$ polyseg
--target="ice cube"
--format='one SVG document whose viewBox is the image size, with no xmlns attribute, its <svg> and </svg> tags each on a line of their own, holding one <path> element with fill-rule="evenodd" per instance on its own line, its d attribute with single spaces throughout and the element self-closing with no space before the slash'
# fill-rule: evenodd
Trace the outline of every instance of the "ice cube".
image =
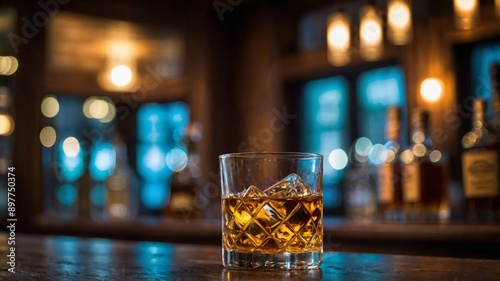
<svg viewBox="0 0 500 281">
<path fill-rule="evenodd" d="M 263 191 L 264 194 L 270 197 L 299 197 L 308 196 L 312 194 L 308 186 L 302 180 L 298 174 L 292 173 L 275 184 Z"/>
<path fill-rule="evenodd" d="M 252 197 L 250 198 L 266 197 L 266 195 L 256 186 L 252 185 L 240 193 L 240 197 Z"/>
</svg>

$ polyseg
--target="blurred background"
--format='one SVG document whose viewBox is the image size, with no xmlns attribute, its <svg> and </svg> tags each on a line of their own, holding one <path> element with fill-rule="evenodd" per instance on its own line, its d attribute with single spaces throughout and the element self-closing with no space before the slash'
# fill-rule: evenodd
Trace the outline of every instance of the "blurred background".
<svg viewBox="0 0 500 281">
<path fill-rule="evenodd" d="M 412 116 L 416 107 L 426 112 L 426 138 L 432 139 L 431 162 L 440 166 L 437 176 L 442 195 L 434 195 L 436 217 L 416 219 L 420 221 L 466 223 L 471 206 L 464 192 L 462 170 L 463 136 L 473 128 L 473 99 L 484 99 L 487 120 L 495 120 L 495 85 L 490 78 L 490 67 L 500 61 L 500 4 L 494 0 L 386 1 L 301 1 L 219 0 L 211 1 L 145 0 L 139 1 L 47 0 L 33 1 L 0 1 L 0 217 L 7 218 L 7 173 L 9 167 L 15 167 L 16 187 L 16 213 L 21 231 L 72 234 L 182 240 L 175 234 L 193 222 L 219 233 L 220 203 L 218 155 L 233 152 L 274 151 L 306 151 L 324 154 L 324 204 L 326 216 L 343 220 L 409 222 L 414 205 L 387 207 L 381 193 L 385 170 L 380 168 L 395 158 L 401 167 L 428 153 L 419 154 L 415 120 Z M 498 192 L 493 192 L 485 209 L 490 213 L 498 212 Z M 437 177 L 421 177 L 419 185 L 421 190 Z M 390 108 L 397 108 L 397 120 L 391 123 Z M 389 197 L 412 202 L 397 192 Z M 497 139 L 489 143 L 498 156 Z M 493 215 L 486 218 L 486 224 L 495 220 Z M 396 178 L 404 183 L 401 170 Z M 393 126 L 397 137 L 389 137 Z M 491 186 L 499 190 L 499 180 Z"/>
</svg>

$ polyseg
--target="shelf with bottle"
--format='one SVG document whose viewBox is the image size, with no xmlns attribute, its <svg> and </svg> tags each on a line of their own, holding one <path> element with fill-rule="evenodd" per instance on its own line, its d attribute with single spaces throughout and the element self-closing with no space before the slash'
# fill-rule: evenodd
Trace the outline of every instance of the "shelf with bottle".
<svg viewBox="0 0 500 281">
<path fill-rule="evenodd" d="M 401 153 L 402 172 L 403 206 L 407 221 L 420 221 L 424 222 L 441 221 L 447 221 L 450 217 L 450 213 L 448 201 L 448 185 L 449 169 L 446 155 L 440 150 L 435 148 L 431 136 L 429 113 L 426 109 L 415 109 L 412 118 L 412 123 L 411 146 Z"/>
<path fill-rule="evenodd" d="M 462 167 L 463 187 L 465 198 L 465 216 L 467 221 L 477 222 L 500 221 L 500 113 L 500 67 L 494 63 L 491 68 L 491 85 L 493 90 L 492 101 L 494 115 L 492 120 L 488 120 L 487 115 L 487 104 L 485 100 L 478 98 L 474 101 L 473 110 L 472 130 L 464 135 L 462 139 Z"/>
</svg>

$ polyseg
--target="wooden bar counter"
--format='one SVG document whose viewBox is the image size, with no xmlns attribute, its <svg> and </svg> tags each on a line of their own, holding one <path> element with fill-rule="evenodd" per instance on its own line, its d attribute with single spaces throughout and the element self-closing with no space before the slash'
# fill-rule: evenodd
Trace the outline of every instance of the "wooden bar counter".
<svg viewBox="0 0 500 281">
<path fill-rule="evenodd" d="M 354 253 L 325 251 L 321 270 L 269 271 L 256 272 L 225 269 L 221 263 L 221 246 L 176 244 L 157 242 L 137 242 L 96 238 L 78 238 L 67 236 L 46 236 L 18 234 L 15 241 L 15 273 L 8 272 L 8 256 L 7 233 L 0 233 L 0 280 L 174 280 L 338 280 L 438 280 L 442 281 L 475 280 L 500 280 L 500 261 L 496 260 L 395 255 Z"/>
</svg>

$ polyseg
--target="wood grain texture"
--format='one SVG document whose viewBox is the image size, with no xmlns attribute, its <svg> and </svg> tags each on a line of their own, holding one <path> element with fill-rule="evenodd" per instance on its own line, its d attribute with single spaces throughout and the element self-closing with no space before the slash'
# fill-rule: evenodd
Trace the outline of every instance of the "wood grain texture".
<svg viewBox="0 0 500 281">
<path fill-rule="evenodd" d="M 221 263 L 221 250 L 219 246 L 186 245 L 155 242 L 135 242 L 90 238 L 86 239 L 63 236 L 47 236 L 19 235 L 16 239 L 16 274 L 9 273 L 5 254 L 0 255 L 0 280 L 184 280 L 361 280 L 497 280 L 500 273 L 500 261 L 412 256 L 368 254 L 357 254 L 328 251 L 324 253 L 323 262 L 320 270 L 289 271 L 243 271 L 224 269 Z M 6 234 L 1 234 L 0 239 L 0 249 L 3 254 L 7 251 Z"/>
</svg>

